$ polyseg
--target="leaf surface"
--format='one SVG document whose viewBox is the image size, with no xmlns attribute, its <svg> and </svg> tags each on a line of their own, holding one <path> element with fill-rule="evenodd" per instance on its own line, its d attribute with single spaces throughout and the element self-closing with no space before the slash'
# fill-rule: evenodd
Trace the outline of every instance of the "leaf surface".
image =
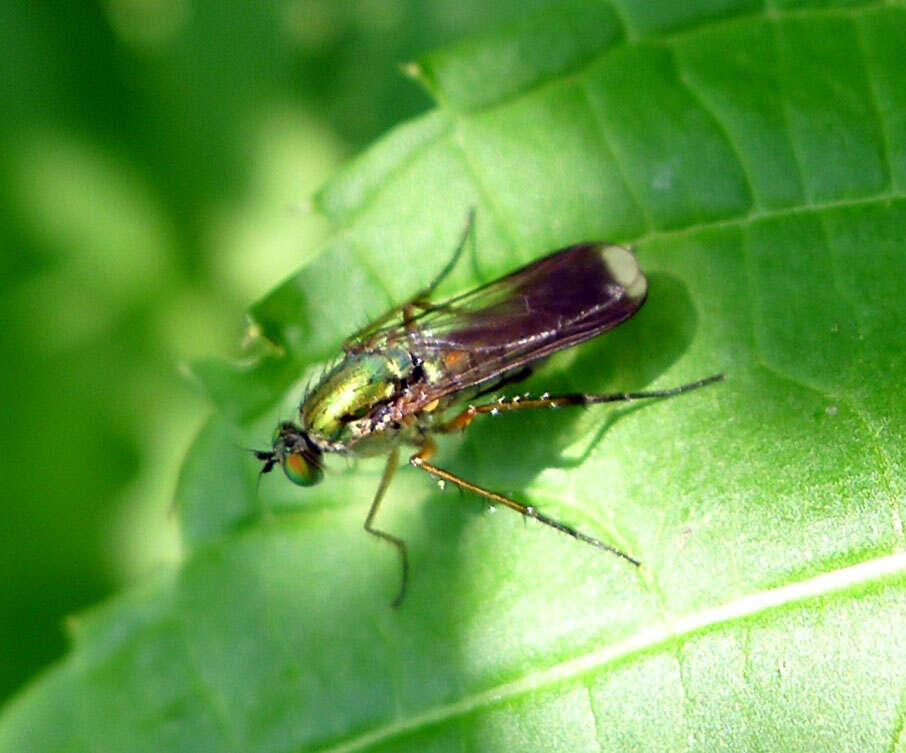
<svg viewBox="0 0 906 753">
<path fill-rule="evenodd" d="M 573 3 L 419 60 L 417 72 L 439 102 L 437 110 L 390 133 L 325 186 L 317 202 L 340 228 L 318 257 L 253 307 L 254 320 L 281 354 L 245 371 L 209 364 L 197 373 L 223 412 L 243 425 L 214 417 L 187 458 L 178 498 L 190 551 L 182 568 L 74 620 L 74 652 L 9 707 L 0 723 L 0 750 L 440 751 L 445 750 L 801 750 L 906 751 L 906 589 L 904 452 L 906 308 L 901 270 L 906 249 L 906 9 L 886 4 L 782 3 Z M 399 575 L 394 551 L 360 532 L 381 462 L 363 460 L 304 493 L 273 475 L 254 493 L 255 467 L 236 444 L 266 445 L 277 416 L 290 417 L 303 379 L 336 351 L 347 334 L 425 285 L 451 253 L 471 205 L 477 208 L 476 244 L 442 289 L 449 294 L 492 279 L 562 245 L 599 238 L 633 244 L 651 282 L 649 300 L 637 316 L 608 335 L 551 360 L 525 387 L 532 391 L 610 391 L 674 385 L 724 370 L 726 383 L 656 405 L 490 418 L 444 443 L 438 464 L 556 515 L 642 558 L 640 570 L 450 490 L 443 494 L 413 469 L 401 470 L 381 511 L 380 526 L 407 539 L 414 573 L 403 608 L 389 608 Z"/>
</svg>

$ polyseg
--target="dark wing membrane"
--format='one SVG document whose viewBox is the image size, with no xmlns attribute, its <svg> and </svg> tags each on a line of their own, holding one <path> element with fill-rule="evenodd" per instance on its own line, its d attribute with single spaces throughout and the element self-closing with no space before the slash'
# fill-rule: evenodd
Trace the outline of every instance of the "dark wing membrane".
<svg viewBox="0 0 906 753">
<path fill-rule="evenodd" d="M 424 361 L 432 398 L 477 385 L 604 332 L 631 317 L 644 302 L 648 286 L 634 255 L 624 247 L 598 243 L 585 243 L 560 250 L 494 282 L 440 304 L 416 317 L 412 328 L 405 335 L 408 347 Z"/>
</svg>

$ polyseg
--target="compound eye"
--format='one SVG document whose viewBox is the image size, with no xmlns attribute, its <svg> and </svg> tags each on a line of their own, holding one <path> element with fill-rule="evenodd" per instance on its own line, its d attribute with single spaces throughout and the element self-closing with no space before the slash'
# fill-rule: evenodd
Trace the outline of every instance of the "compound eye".
<svg viewBox="0 0 906 753">
<path fill-rule="evenodd" d="M 323 477 L 323 471 L 320 466 L 298 453 L 284 455 L 283 464 L 283 469 L 288 479 L 294 483 L 301 486 L 312 486 L 318 483 Z"/>
</svg>

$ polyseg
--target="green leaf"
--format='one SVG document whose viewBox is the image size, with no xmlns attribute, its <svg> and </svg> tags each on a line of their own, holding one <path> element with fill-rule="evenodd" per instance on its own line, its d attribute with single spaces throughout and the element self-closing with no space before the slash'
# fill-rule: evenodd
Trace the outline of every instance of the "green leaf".
<svg viewBox="0 0 906 753">
<path fill-rule="evenodd" d="M 391 133 L 327 184 L 317 202 L 341 227 L 317 258 L 253 307 L 255 323 L 276 348 L 259 369 L 206 366 L 198 372 L 226 416 L 246 420 L 240 428 L 213 418 L 186 460 L 178 497 L 189 552 L 180 568 L 73 621 L 73 654 L 19 697 L 0 720 L 0 751 L 616 750 L 906 751 L 906 481 L 906 401 L 906 304 L 901 273 L 906 247 L 906 9 L 874 4 L 778 3 L 767 11 L 748 3 L 571 3 L 507 29 L 425 57 L 416 69 L 439 103 L 438 110 Z M 443 265 L 462 231 L 469 206 L 477 207 L 476 244 L 443 288 L 448 294 L 491 279 L 561 245 L 596 237 L 632 243 L 651 281 L 649 301 L 635 318 L 606 336 L 553 359 L 533 376 L 527 389 L 603 391 L 674 385 L 724 370 L 727 382 L 676 399 L 642 406 L 490 419 L 443 443 L 439 464 L 557 516 L 642 558 L 639 570 L 502 510 L 494 514 L 473 498 L 439 490 L 412 468 L 399 471 L 378 523 L 408 541 L 413 575 L 403 607 L 389 608 L 399 577 L 396 554 L 360 529 L 381 472 L 380 460 L 364 460 L 304 492 L 272 473 L 254 496 L 255 466 L 236 446 L 266 446 L 276 419 L 291 414 L 303 383 L 355 328 L 424 285 Z"/>
</svg>

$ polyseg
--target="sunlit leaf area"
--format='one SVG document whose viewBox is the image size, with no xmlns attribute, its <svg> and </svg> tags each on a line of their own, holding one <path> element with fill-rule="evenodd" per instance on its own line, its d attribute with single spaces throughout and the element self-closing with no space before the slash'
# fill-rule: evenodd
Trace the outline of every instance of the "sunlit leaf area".
<svg viewBox="0 0 906 753">
<path fill-rule="evenodd" d="M 4 415 L 0 461 L 6 485 L 0 513 L 0 751 L 85 751 L 906 751 L 906 280 L 906 7 L 899 3 L 788 0 L 408 2 L 109 0 L 99 4 L 14 4 L 0 7 L 0 142 Z M 401 573 L 394 549 L 361 529 L 383 469 L 381 458 L 329 458 L 323 483 L 306 490 L 262 469 L 249 449 L 264 451 L 350 334 L 425 287 L 446 264 L 474 211 L 471 239 L 437 296 L 460 294 L 571 243 L 603 239 L 632 247 L 648 279 L 648 299 L 637 315 L 611 332 L 554 356 L 502 395 L 664 389 L 722 372 L 725 380 L 670 400 L 481 416 L 463 434 L 440 437 L 437 465 L 530 505 L 638 558 L 639 568 L 401 464 L 380 511 L 380 528 L 406 540 L 411 565 L 405 601 L 393 608 Z"/>
</svg>

